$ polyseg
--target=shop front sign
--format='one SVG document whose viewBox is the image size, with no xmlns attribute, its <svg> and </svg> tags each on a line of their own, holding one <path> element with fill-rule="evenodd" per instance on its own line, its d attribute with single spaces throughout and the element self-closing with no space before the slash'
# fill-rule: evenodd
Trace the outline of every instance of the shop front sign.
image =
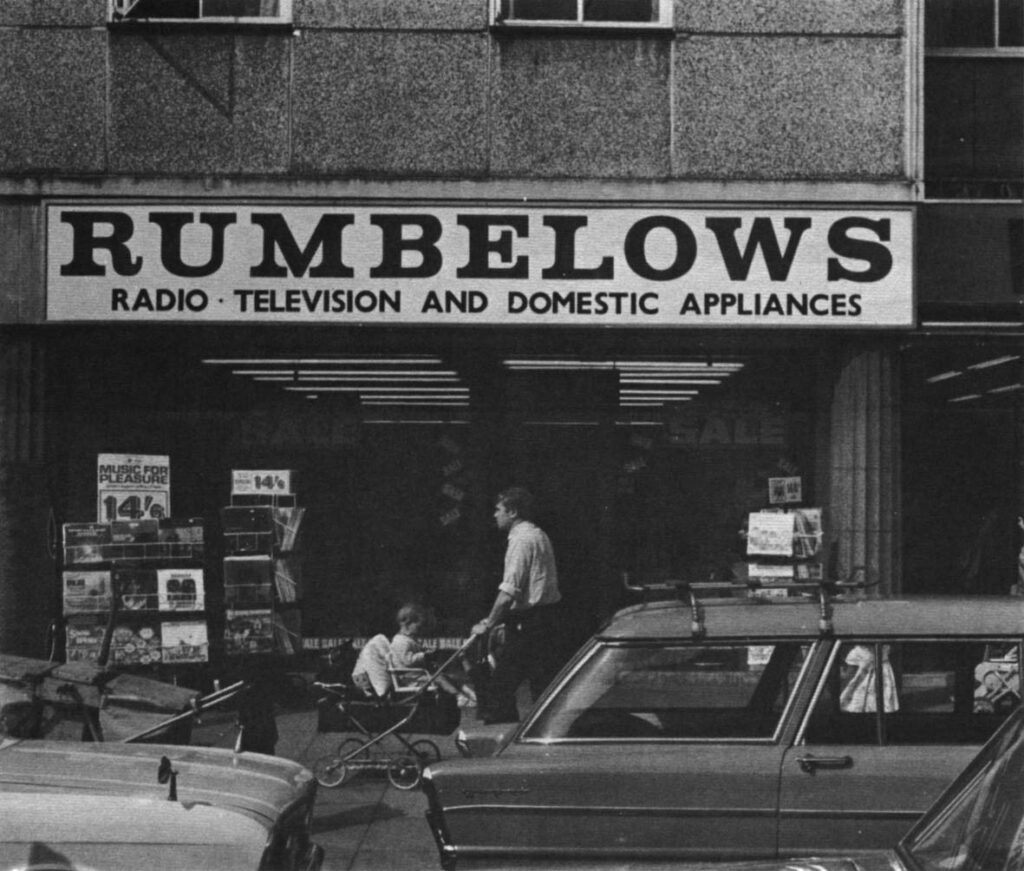
<svg viewBox="0 0 1024 871">
<path fill-rule="evenodd" d="M 460 325 L 598 325 L 670 327 L 913 327 L 913 212 L 906 208 L 710 207 L 706 208 L 530 207 L 461 205 L 231 204 L 220 202 L 117 203 L 47 203 L 47 319 L 53 321 L 289 322 Z"/>
</svg>

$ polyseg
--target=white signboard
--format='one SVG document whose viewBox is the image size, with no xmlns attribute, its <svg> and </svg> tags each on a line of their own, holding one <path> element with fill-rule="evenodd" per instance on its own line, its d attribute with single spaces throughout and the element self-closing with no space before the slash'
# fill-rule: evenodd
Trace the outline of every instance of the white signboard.
<svg viewBox="0 0 1024 871">
<path fill-rule="evenodd" d="M 170 463 L 169 456 L 117 454 L 99 454 L 97 467 L 98 521 L 108 523 L 117 520 L 157 519 L 170 516 Z"/>
<path fill-rule="evenodd" d="M 232 470 L 232 495 L 292 495 L 292 470 Z"/>
<path fill-rule="evenodd" d="M 825 208 L 732 206 L 710 208 L 563 206 L 558 207 L 419 204 L 407 207 L 321 202 L 304 205 L 217 202 L 53 203 L 47 204 L 47 319 L 51 321 L 161 321 L 509 325 L 852 328 L 913 326 L 913 214 L 911 208 Z"/>
</svg>

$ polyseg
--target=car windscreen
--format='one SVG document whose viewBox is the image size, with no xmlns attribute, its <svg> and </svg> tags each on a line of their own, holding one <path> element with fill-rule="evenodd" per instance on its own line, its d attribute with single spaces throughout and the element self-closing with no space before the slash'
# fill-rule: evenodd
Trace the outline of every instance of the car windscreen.
<svg viewBox="0 0 1024 871">
<path fill-rule="evenodd" d="M 771 739 L 792 694 L 811 645 L 803 643 L 714 643 L 686 644 L 603 644 L 576 670 L 523 733 L 524 740 L 659 739 Z"/>
<path fill-rule="evenodd" d="M 1024 768 L 1024 720 L 1015 716 L 991 741 L 962 775 L 954 789 L 926 815 L 900 846 L 900 851 L 913 867 L 926 871 L 1016 871 L 1024 866 L 1024 790 L 1021 785 Z"/>
</svg>

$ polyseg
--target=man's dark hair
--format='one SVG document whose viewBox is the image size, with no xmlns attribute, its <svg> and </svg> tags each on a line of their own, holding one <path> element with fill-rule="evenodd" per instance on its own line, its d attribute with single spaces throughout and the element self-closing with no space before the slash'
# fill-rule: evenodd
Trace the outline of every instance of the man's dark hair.
<svg viewBox="0 0 1024 871">
<path fill-rule="evenodd" d="M 529 491 L 522 487 L 514 486 L 506 489 L 499 493 L 497 499 L 498 503 L 505 506 L 508 511 L 513 512 L 520 518 L 526 520 L 533 520 L 534 498 Z"/>
</svg>

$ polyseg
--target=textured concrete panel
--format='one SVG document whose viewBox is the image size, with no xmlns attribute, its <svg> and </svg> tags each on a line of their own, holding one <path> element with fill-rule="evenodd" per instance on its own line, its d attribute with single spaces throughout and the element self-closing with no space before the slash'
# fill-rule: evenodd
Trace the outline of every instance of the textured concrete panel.
<svg viewBox="0 0 1024 871">
<path fill-rule="evenodd" d="M 29 29 L 25 30 L 0 30 L 0 171 L 18 174 L 25 171 L 98 172 L 104 168 L 105 71 L 106 30 Z"/>
<path fill-rule="evenodd" d="M 405 33 L 328 33 L 307 31 L 295 45 L 293 126 L 294 166 L 299 172 L 363 174 L 415 174 L 431 176 L 480 175 L 485 170 L 486 148 L 487 43 L 485 35 Z"/>
<path fill-rule="evenodd" d="M 0 0 L 0 26 L 30 25 L 35 26 L 47 25 L 80 27 L 87 26 L 102 26 L 106 23 L 107 5 L 106 0 Z"/>
<path fill-rule="evenodd" d="M 410 30 L 423 29 L 450 30 L 485 29 L 488 21 L 486 0 L 295 0 L 293 8 L 296 27 L 355 29 L 401 29 Z"/>
<path fill-rule="evenodd" d="M 675 27 L 682 31 L 729 33 L 756 33 L 765 32 L 807 34 L 896 34 L 905 31 L 905 0 L 788 0 L 784 3 L 762 0 L 675 0 Z"/>
<path fill-rule="evenodd" d="M 658 178 L 668 174 L 670 146 L 669 94 L 670 40 L 643 38 L 586 39 L 582 38 L 519 37 L 497 42 L 493 88 L 493 131 L 490 161 L 494 175 L 503 176 Z"/>
<path fill-rule="evenodd" d="M 138 35 L 111 34 L 111 169 L 116 172 L 205 174 L 210 173 L 284 173 L 288 162 L 288 79 L 291 36 L 278 34 L 206 33 L 199 32 Z"/>
<path fill-rule="evenodd" d="M 776 38 L 720 38 L 698 37 L 677 44 L 673 174 L 679 177 L 781 179 L 879 179 L 900 177 L 905 170 L 903 128 L 905 108 L 903 43 L 899 40 Z"/>
</svg>

